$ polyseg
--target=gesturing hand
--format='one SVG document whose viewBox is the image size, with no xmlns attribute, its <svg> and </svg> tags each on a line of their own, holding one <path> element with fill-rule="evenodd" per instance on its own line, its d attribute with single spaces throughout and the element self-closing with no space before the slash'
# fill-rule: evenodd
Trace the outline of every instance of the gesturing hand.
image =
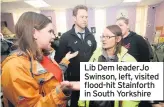
<svg viewBox="0 0 164 107">
<path fill-rule="evenodd" d="M 71 94 L 72 89 L 73 85 L 68 81 L 63 81 L 62 83 L 61 81 L 60 87 L 64 94 L 68 96 Z"/>
<path fill-rule="evenodd" d="M 72 58 L 76 57 L 78 55 L 78 51 L 77 51 L 73 53 L 69 52 L 68 52 L 65 57 L 68 61 L 69 60 Z"/>
<path fill-rule="evenodd" d="M 61 81 L 61 85 L 64 89 L 64 86 L 66 88 L 67 86 L 67 89 L 74 90 L 80 90 L 80 82 L 78 81 L 70 81 L 72 82 L 67 81 L 63 81 L 62 83 Z"/>
<path fill-rule="evenodd" d="M 71 87 L 74 85 L 71 85 L 73 84 L 68 81 L 64 81 L 62 82 L 61 83 L 61 87 L 73 88 Z"/>
</svg>

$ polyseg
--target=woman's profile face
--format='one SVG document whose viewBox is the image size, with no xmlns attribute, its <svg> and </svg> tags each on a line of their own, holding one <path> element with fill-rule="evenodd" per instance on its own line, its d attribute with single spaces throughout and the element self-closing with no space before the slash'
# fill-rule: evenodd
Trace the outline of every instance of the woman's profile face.
<svg viewBox="0 0 164 107">
<path fill-rule="evenodd" d="M 55 39 L 54 30 L 52 23 L 48 23 L 50 24 L 46 24 L 48 25 L 44 28 L 40 30 L 36 30 L 35 28 L 34 38 L 36 39 L 37 44 L 40 49 L 51 49 L 51 42 Z"/>
<path fill-rule="evenodd" d="M 116 26 L 117 25 L 121 28 L 123 36 L 126 35 L 126 34 L 129 30 L 129 26 L 123 21 L 125 20 L 119 20 L 116 22 Z"/>
<path fill-rule="evenodd" d="M 103 32 L 103 35 L 101 37 L 102 47 L 106 49 L 109 49 L 115 46 L 116 44 L 116 37 L 109 29 L 105 28 Z"/>
</svg>

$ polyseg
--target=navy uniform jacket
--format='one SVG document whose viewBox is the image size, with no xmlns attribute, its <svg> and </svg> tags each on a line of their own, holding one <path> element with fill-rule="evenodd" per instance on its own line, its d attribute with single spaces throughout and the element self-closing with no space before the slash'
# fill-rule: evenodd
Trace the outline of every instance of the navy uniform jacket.
<svg viewBox="0 0 164 107">
<path fill-rule="evenodd" d="M 96 40 L 95 39 L 93 35 L 88 29 L 89 28 L 85 28 L 85 36 L 84 40 L 80 39 L 76 33 L 75 34 L 74 24 L 72 28 L 72 29 L 68 31 L 62 35 L 59 42 L 59 46 L 55 56 L 55 60 L 58 62 L 60 62 L 62 58 L 66 55 L 66 53 L 70 51 L 72 52 L 79 51 L 79 53 L 76 57 L 71 59 L 70 62 L 69 66 L 66 73 L 68 81 L 79 81 L 80 79 L 80 62 L 88 62 L 90 58 L 95 50 L 97 46 Z"/>
</svg>

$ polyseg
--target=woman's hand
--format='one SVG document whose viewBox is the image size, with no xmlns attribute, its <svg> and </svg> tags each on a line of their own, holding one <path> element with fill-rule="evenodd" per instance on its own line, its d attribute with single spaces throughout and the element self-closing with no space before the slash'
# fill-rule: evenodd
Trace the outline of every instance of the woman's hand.
<svg viewBox="0 0 164 107">
<path fill-rule="evenodd" d="M 72 86 L 73 86 L 71 82 L 67 81 L 64 81 L 60 83 L 61 85 L 61 87 L 65 87 L 72 88 Z"/>
<path fill-rule="evenodd" d="M 68 81 L 64 81 L 60 83 L 60 87 L 63 92 L 66 96 L 69 96 L 70 95 L 72 91 L 72 87 L 73 87 L 71 83 Z"/>
<path fill-rule="evenodd" d="M 78 55 L 78 51 L 77 51 L 73 53 L 69 52 L 68 52 L 65 57 L 68 61 L 69 60 L 72 58 L 76 57 Z"/>
<path fill-rule="evenodd" d="M 63 81 L 62 83 L 61 81 L 61 88 L 62 86 L 64 90 L 64 87 L 66 87 L 72 90 L 80 90 L 80 82 L 78 81 L 70 81 L 72 82 L 67 81 Z"/>
<path fill-rule="evenodd" d="M 80 90 L 80 82 L 78 81 L 74 81 L 76 82 L 72 81 L 70 82 L 72 85 L 72 90 Z"/>
</svg>

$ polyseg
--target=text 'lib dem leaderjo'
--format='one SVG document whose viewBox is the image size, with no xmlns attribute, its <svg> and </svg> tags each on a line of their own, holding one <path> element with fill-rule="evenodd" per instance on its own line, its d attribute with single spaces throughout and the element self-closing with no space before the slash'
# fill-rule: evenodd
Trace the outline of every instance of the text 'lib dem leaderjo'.
<svg viewBox="0 0 164 107">
<path fill-rule="evenodd" d="M 80 99 L 85 100 L 149 100 L 162 100 L 163 98 L 163 69 L 163 63 L 153 63 L 149 62 L 143 63 L 138 63 L 120 62 L 104 63 L 106 62 L 100 63 L 84 63 L 84 62 L 80 64 Z M 159 95 L 157 95 L 158 93 L 159 91 Z"/>
</svg>

